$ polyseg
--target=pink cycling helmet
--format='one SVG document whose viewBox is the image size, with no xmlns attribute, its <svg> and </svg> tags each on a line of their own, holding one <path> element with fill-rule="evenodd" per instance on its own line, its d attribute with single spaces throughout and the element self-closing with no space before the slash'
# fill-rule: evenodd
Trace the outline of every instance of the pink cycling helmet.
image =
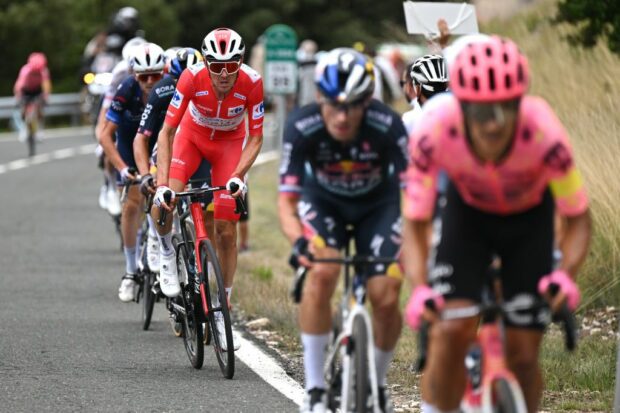
<svg viewBox="0 0 620 413">
<path fill-rule="evenodd" d="M 459 52 L 450 68 L 450 89 L 459 100 L 469 102 L 492 102 L 516 99 L 524 95 L 528 87 L 529 79 L 529 72 L 527 59 L 519 50 L 517 46 L 513 41 L 496 36 L 492 36 L 488 40 L 472 43 L 466 46 Z"/>
<path fill-rule="evenodd" d="M 32 67 L 39 70 L 45 68 L 47 65 L 47 61 L 46 57 L 43 53 L 39 52 L 34 52 L 29 55 L 28 62 Z"/>
</svg>

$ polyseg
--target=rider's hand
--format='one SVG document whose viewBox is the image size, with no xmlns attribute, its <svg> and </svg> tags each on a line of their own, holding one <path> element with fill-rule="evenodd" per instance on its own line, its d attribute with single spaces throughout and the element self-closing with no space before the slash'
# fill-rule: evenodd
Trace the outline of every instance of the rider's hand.
<svg viewBox="0 0 620 413">
<path fill-rule="evenodd" d="M 310 261 L 311 255 L 309 251 L 309 241 L 304 237 L 302 236 L 297 239 L 293 245 L 293 249 L 289 258 L 289 263 L 295 270 L 301 266 L 308 267 L 312 266 Z"/>
<path fill-rule="evenodd" d="M 445 303 L 443 296 L 437 293 L 427 285 L 418 285 L 413 291 L 405 310 L 405 320 L 410 327 L 414 330 L 418 330 L 420 329 L 423 317 L 429 319 L 429 313 L 433 313 L 426 307 L 426 303 L 429 299 L 434 302 L 434 311 L 437 312 L 441 311 Z"/>
<path fill-rule="evenodd" d="M 120 172 L 121 178 L 121 183 L 126 184 L 136 179 L 135 173 L 135 169 L 130 167 L 125 166 Z"/>
<path fill-rule="evenodd" d="M 140 184 L 140 190 L 142 194 L 146 197 L 147 197 L 151 194 L 155 194 L 156 190 L 155 191 L 154 179 L 152 175 L 150 174 L 146 174 L 142 176 Z"/>
<path fill-rule="evenodd" d="M 247 191 L 247 187 L 245 183 L 239 177 L 235 176 L 233 176 L 227 181 L 226 186 L 227 190 L 231 191 L 231 195 L 235 198 L 236 198 L 240 196 L 245 196 L 245 195 Z M 235 184 L 238 186 L 238 190 L 236 192 L 232 193 L 231 188 L 231 184 Z"/>
<path fill-rule="evenodd" d="M 538 284 L 538 292 L 549 300 L 552 309 L 555 313 L 559 310 L 563 302 L 566 301 L 569 311 L 575 311 L 580 301 L 580 292 L 579 288 L 573 279 L 569 276 L 567 272 L 563 270 L 555 270 L 550 274 L 541 278 Z M 559 289 L 558 293 L 552 297 L 550 293 L 549 289 L 552 284 L 556 284 Z"/>
<path fill-rule="evenodd" d="M 158 186 L 153 199 L 154 204 L 158 206 L 163 208 L 168 211 L 172 211 L 171 205 L 172 205 L 175 198 L 175 192 L 170 189 L 169 187 L 165 186 Z M 165 196 L 168 192 L 170 194 L 169 203 L 166 202 Z"/>
</svg>

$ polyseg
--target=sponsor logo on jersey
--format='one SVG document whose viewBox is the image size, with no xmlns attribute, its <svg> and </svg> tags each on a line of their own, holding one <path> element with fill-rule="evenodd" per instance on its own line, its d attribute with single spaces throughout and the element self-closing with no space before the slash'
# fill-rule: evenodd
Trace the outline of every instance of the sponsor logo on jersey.
<svg viewBox="0 0 620 413">
<path fill-rule="evenodd" d="M 261 102 L 260 103 L 253 106 L 252 115 L 252 119 L 256 120 L 262 118 L 264 115 L 264 104 L 265 103 Z"/>
<path fill-rule="evenodd" d="M 238 98 L 238 99 L 246 101 L 245 100 L 247 99 L 246 96 L 240 94 L 236 92 L 234 93 L 234 97 Z"/>
<path fill-rule="evenodd" d="M 205 67 L 204 62 L 199 62 L 195 64 L 188 67 L 187 69 L 194 75 L 195 75 L 201 70 Z"/>
<path fill-rule="evenodd" d="M 206 91 L 200 91 L 196 92 L 195 96 L 207 96 L 209 94 L 208 90 L 204 90 Z"/>
<path fill-rule="evenodd" d="M 172 92 L 175 90 L 175 86 L 173 85 L 167 85 L 155 89 L 156 94 L 159 96 L 160 96 L 163 94 L 169 95 L 167 94 L 170 94 L 166 92 Z"/>
<path fill-rule="evenodd" d="M 241 70 L 246 73 L 253 83 L 257 83 L 256 82 L 261 79 L 261 77 L 259 73 L 249 66 L 245 64 L 241 64 Z"/>
<path fill-rule="evenodd" d="M 176 109 L 180 108 L 182 102 L 184 97 L 184 95 L 177 90 L 176 90 L 172 98 L 170 105 L 173 107 L 178 108 Z"/>
<path fill-rule="evenodd" d="M 228 115 L 229 117 L 238 115 L 244 111 L 245 107 L 244 105 L 239 105 L 241 106 L 230 107 L 228 110 Z"/>
</svg>

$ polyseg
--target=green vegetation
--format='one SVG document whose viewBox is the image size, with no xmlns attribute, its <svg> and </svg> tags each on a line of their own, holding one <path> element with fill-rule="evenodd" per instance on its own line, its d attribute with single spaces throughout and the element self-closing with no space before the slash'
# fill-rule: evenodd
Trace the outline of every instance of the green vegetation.
<svg viewBox="0 0 620 413">
<path fill-rule="evenodd" d="M 585 47 L 591 47 L 595 46 L 600 38 L 606 38 L 609 47 L 615 54 L 620 54 L 620 4 L 616 1 L 584 0 L 562 0 L 558 6 L 558 12 L 556 18 L 558 22 L 567 22 L 573 24 L 578 28 L 577 32 L 568 36 L 569 41 L 577 42 Z"/>
</svg>

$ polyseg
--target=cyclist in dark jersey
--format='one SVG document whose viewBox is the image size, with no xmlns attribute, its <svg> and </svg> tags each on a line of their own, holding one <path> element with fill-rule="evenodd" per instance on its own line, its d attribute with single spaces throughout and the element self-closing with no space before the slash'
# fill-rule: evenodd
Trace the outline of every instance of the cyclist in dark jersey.
<svg viewBox="0 0 620 413">
<path fill-rule="evenodd" d="M 129 77 L 121 83 L 113 99 L 106 115 L 107 123 L 101 133 L 101 143 L 106 155 L 117 170 L 117 183 L 121 185 L 135 178 L 131 168 L 136 168 L 133 149 L 133 143 L 146 102 L 148 95 L 155 84 L 162 78 L 165 64 L 163 50 L 158 45 L 151 43 L 146 43 L 137 47 L 132 62 L 134 76 Z M 119 297 L 123 302 L 133 301 L 136 289 L 135 275 L 137 271 L 136 256 L 136 242 L 141 198 L 137 187 L 133 186 L 128 189 L 126 202 L 122 206 L 121 228 L 126 262 L 126 270 L 119 289 Z M 113 141 L 116 136 L 116 145 Z"/>
<path fill-rule="evenodd" d="M 146 195 L 155 193 L 154 179 L 150 169 L 150 165 L 156 165 L 156 150 L 154 150 L 159 132 L 166 116 L 166 112 L 174 94 L 177 80 L 185 68 L 203 60 L 201 53 L 194 48 L 181 48 L 176 52 L 175 56 L 169 63 L 168 75 L 155 84 L 149 95 L 148 100 L 141 117 L 137 133 L 133 142 L 133 149 L 138 171 L 142 177 L 141 192 Z M 159 272 L 159 246 L 154 224 L 150 215 L 148 215 L 149 225 L 149 236 L 147 246 L 147 258 L 150 270 Z M 204 159 L 191 179 L 204 181 L 196 184 L 199 186 L 210 179 L 210 164 Z M 212 214 L 207 214 L 206 221 L 212 223 L 206 227 L 211 230 L 213 219 Z M 205 202 L 210 205 L 210 198 Z"/>
<path fill-rule="evenodd" d="M 279 214 L 282 230 L 293 245 L 292 264 L 310 267 L 300 307 L 300 326 L 303 346 L 307 396 L 300 411 L 324 411 L 326 403 L 323 367 L 331 323 L 330 300 L 339 278 L 340 268 L 332 264 L 311 263 L 308 259 L 309 253 L 318 258 L 338 258 L 346 240 L 346 227 L 352 225 L 357 254 L 364 255 L 396 257 L 400 247 L 400 175 L 407 167 L 407 135 L 399 115 L 372 97 L 374 86 L 372 64 L 362 55 L 351 49 L 334 49 L 318 63 L 316 82 L 320 93 L 319 102 L 305 106 L 291 114 L 286 123 L 280 174 Z M 387 371 L 401 328 L 401 317 L 398 306 L 402 275 L 397 264 L 379 264 L 366 269 L 368 297 L 373 307 L 373 327 L 375 331 L 375 359 L 383 411 L 392 411 L 391 403 L 385 389 Z"/>
</svg>

